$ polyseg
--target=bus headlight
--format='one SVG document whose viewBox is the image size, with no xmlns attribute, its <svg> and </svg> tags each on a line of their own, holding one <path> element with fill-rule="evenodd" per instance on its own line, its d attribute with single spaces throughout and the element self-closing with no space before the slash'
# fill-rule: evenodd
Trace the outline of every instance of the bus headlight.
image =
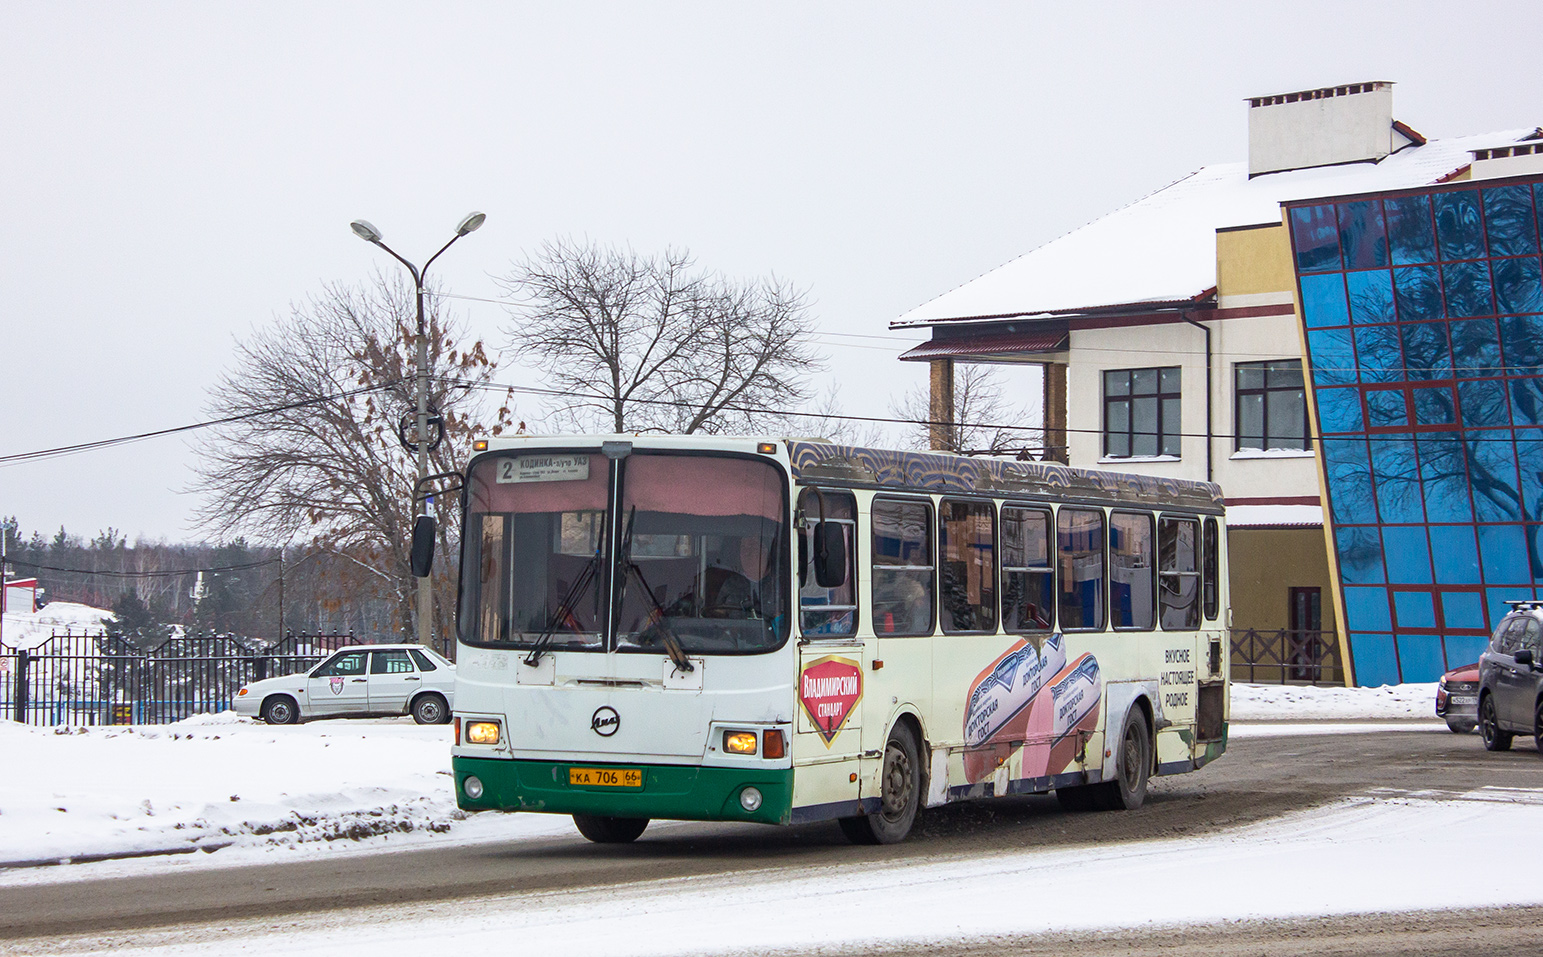
<svg viewBox="0 0 1543 957">
<path fill-rule="evenodd" d="M 463 782 L 463 789 L 467 797 L 472 800 L 478 800 L 484 795 L 484 787 L 480 779 L 475 776 L 467 776 Z"/>
<path fill-rule="evenodd" d="M 500 737 L 499 723 L 491 721 L 468 721 L 465 726 L 465 739 L 469 744 L 484 745 L 495 745 L 499 743 Z"/>
<path fill-rule="evenodd" d="M 723 745 L 725 752 L 737 754 L 755 754 L 757 750 L 757 735 L 753 732 L 746 732 L 724 731 Z"/>
<path fill-rule="evenodd" d="M 742 806 L 747 812 L 754 812 L 762 805 L 763 799 L 761 792 L 756 787 L 746 787 L 740 793 L 739 799 Z"/>
</svg>

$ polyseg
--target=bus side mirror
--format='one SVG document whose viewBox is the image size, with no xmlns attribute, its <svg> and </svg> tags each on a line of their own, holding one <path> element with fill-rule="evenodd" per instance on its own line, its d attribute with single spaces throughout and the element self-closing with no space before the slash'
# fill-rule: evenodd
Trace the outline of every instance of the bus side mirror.
<svg viewBox="0 0 1543 957">
<path fill-rule="evenodd" d="M 833 522 L 817 522 L 814 527 L 814 567 L 816 582 L 821 588 L 834 588 L 844 584 L 847 578 L 847 553 L 845 536 L 841 525 Z"/>
<path fill-rule="evenodd" d="M 436 521 L 432 515 L 421 515 L 416 518 L 413 529 L 410 557 L 411 573 L 418 578 L 428 577 L 432 569 Z"/>
</svg>

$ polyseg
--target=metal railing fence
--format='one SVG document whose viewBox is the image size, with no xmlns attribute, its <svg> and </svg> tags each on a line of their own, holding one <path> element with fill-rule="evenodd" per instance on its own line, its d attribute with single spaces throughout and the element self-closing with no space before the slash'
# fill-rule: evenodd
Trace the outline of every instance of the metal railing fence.
<svg viewBox="0 0 1543 957">
<path fill-rule="evenodd" d="M 0 718 L 40 726 L 170 723 L 198 714 L 227 710 L 242 684 L 308 669 L 341 647 L 358 643 L 352 634 L 292 634 L 273 644 L 226 635 L 176 636 L 146 650 L 121 637 L 63 633 L 33 648 L 11 648 L 0 644 Z"/>
<path fill-rule="evenodd" d="M 1250 629 L 1231 629 L 1231 675 L 1233 680 L 1253 683 L 1326 685 L 1341 686 L 1344 682 L 1344 671 L 1336 633 L 1331 631 L 1309 631 L 1290 629 L 1264 630 Z"/>
</svg>

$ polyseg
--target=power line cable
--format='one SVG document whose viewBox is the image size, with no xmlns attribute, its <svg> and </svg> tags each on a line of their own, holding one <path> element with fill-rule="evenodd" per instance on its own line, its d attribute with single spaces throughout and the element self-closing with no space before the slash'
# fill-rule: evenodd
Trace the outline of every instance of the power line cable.
<svg viewBox="0 0 1543 957">
<path fill-rule="evenodd" d="M 363 387 L 327 396 L 315 397 L 290 403 L 174 427 L 112 438 L 35 451 L 0 456 L 0 466 L 24 463 L 123 445 L 148 439 L 244 421 L 278 413 L 386 390 L 407 380 L 403 378 L 378 385 Z"/>
</svg>

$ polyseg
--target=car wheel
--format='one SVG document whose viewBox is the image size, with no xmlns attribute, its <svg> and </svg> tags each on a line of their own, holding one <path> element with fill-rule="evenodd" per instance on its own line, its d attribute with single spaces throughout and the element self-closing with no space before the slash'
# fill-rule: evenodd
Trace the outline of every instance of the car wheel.
<svg viewBox="0 0 1543 957">
<path fill-rule="evenodd" d="M 1147 795 L 1151 760 L 1151 740 L 1144 712 L 1134 706 L 1128 711 L 1116 754 L 1115 780 L 1096 785 L 1092 795 L 1098 808 L 1105 810 L 1134 810 L 1143 804 Z"/>
<path fill-rule="evenodd" d="M 427 693 L 421 695 L 413 701 L 411 712 L 415 722 L 421 725 L 442 724 L 449 720 L 449 710 L 444 698 L 436 693 Z"/>
<path fill-rule="evenodd" d="M 296 702 L 291 698 L 285 695 L 276 695 L 265 700 L 262 710 L 263 719 L 270 725 L 277 725 L 294 724 L 299 720 L 299 711 Z"/>
<path fill-rule="evenodd" d="M 890 733 L 885 750 L 881 781 L 881 806 L 878 812 L 839 820 L 844 835 L 854 844 L 893 844 L 904 840 L 913 826 L 921 801 L 921 774 L 920 749 L 914 733 L 906 723 L 897 723 Z"/>
<path fill-rule="evenodd" d="M 1486 695 L 1480 700 L 1479 711 L 1479 730 L 1485 749 L 1492 752 L 1510 750 L 1513 738 L 1513 733 L 1500 730 L 1493 695 Z"/>
<path fill-rule="evenodd" d="M 1543 755 L 1543 701 L 1540 701 L 1535 716 L 1535 728 L 1534 733 L 1535 745 L 1539 753 Z"/>
<path fill-rule="evenodd" d="M 644 831 L 650 822 L 649 818 L 635 818 L 574 814 L 573 820 L 580 833 L 591 842 L 604 844 L 627 843 L 635 841 Z"/>
<path fill-rule="evenodd" d="M 1450 720 L 1446 722 L 1450 731 L 1456 734 L 1464 734 L 1472 732 L 1476 726 L 1473 723 L 1464 721 Z"/>
</svg>

